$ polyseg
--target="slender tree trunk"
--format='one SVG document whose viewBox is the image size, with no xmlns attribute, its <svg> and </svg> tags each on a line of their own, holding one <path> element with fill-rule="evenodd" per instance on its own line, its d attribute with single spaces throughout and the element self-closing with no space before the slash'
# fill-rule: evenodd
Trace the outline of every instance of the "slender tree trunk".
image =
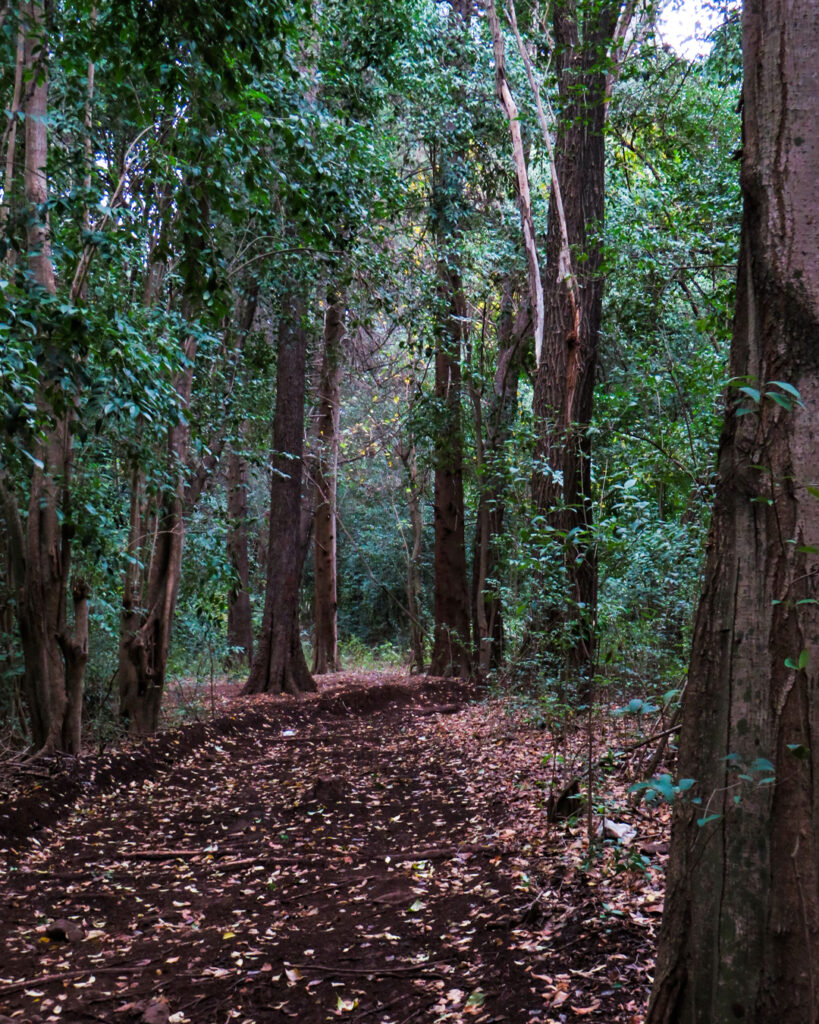
<svg viewBox="0 0 819 1024">
<path fill-rule="evenodd" d="M 186 483 L 190 433 L 186 415 L 191 402 L 198 342 L 193 333 L 182 342 L 183 368 L 176 376 L 175 387 L 182 416 L 168 430 L 166 452 L 168 479 L 155 507 L 146 511 L 153 527 L 150 554 L 147 561 L 147 576 L 139 594 L 134 593 L 135 579 L 127 574 L 121 621 L 119 660 L 120 716 L 132 736 L 147 736 L 157 731 L 164 690 L 172 629 L 181 576 L 186 517 L 195 505 L 220 454 L 206 458 Z M 185 279 L 181 310 L 187 320 L 193 320 L 204 285 L 201 261 Z M 156 300 L 164 278 L 164 264 L 150 256 L 142 300 L 149 306 Z M 137 478 L 132 498 L 129 546 L 139 547 L 149 536 L 148 528 L 138 526 L 142 503 Z M 255 314 L 256 297 L 253 291 L 241 311 L 238 350 L 243 344 Z M 201 256 L 204 232 L 188 227 L 180 241 L 181 249 Z M 200 193 L 197 212 L 200 224 L 207 224 L 210 216 L 206 193 Z M 163 217 L 155 250 L 159 250 L 167 236 L 168 224 Z"/>
<path fill-rule="evenodd" d="M 434 457 L 434 629 L 430 671 L 434 675 L 467 677 L 471 671 L 470 628 L 470 600 L 467 582 L 464 519 L 461 361 L 467 309 L 461 279 L 459 253 L 465 204 L 462 179 L 465 157 L 454 114 L 440 145 L 434 174 L 432 202 L 438 251 L 435 362 L 436 433 Z M 452 15 L 451 32 L 455 43 L 459 34 L 468 32 L 472 8 L 471 0 L 449 0 Z M 459 90 L 452 98 L 453 107 L 463 101 Z"/>
<path fill-rule="evenodd" d="M 228 515 L 227 546 L 228 557 L 235 574 L 235 582 L 228 596 L 228 613 L 227 638 L 231 651 L 228 662 L 232 668 L 253 662 L 252 612 L 249 589 L 249 565 L 247 519 L 248 515 L 248 472 L 247 461 L 235 451 L 229 451 L 227 463 L 227 511 Z"/>
<path fill-rule="evenodd" d="M 591 418 L 603 295 L 602 253 L 605 153 L 604 132 L 607 66 L 605 58 L 616 23 L 620 3 L 558 0 L 552 8 L 561 105 L 555 148 L 555 176 L 562 193 L 563 219 L 558 214 L 554 181 L 550 198 L 544 283 L 544 331 L 543 352 L 535 383 L 534 406 L 538 432 L 533 490 L 536 505 L 564 547 L 565 591 L 561 601 L 543 606 L 533 617 L 533 628 L 548 633 L 557 653 L 567 653 L 569 673 L 587 684 L 594 646 L 593 625 L 597 599 L 597 568 L 591 529 L 591 446 L 588 429 Z M 572 256 L 569 280 L 564 279 L 566 256 L 562 219 Z"/>
<path fill-rule="evenodd" d="M 471 672 L 469 594 L 467 583 L 464 520 L 463 467 L 463 447 L 461 413 L 461 354 L 466 305 L 459 273 L 445 258 L 440 258 L 438 268 L 439 302 L 444 311 L 439 324 L 435 361 L 435 391 L 437 410 L 434 485 L 434 520 L 435 542 L 434 567 L 434 635 L 430 671 L 433 675 L 467 677 Z"/>
<path fill-rule="evenodd" d="M 319 387 L 319 405 L 316 426 L 316 453 L 314 473 L 314 607 L 315 633 L 312 671 L 317 674 L 337 671 L 339 667 L 337 617 L 337 580 L 336 569 L 337 535 L 336 508 L 340 402 L 341 346 L 345 332 L 345 304 L 342 297 L 330 293 L 325 317 Z"/>
<path fill-rule="evenodd" d="M 89 606 L 90 588 L 85 580 L 77 580 L 71 585 L 74 614 L 73 629 L 71 633 L 63 632 L 60 637 L 60 644 L 65 663 L 65 680 L 66 702 L 62 731 L 62 750 L 78 752 L 81 748 L 81 735 L 83 690 L 85 674 L 89 655 L 88 643 L 89 637 Z"/>
<path fill-rule="evenodd" d="M 2 139 L 5 151 L 0 147 L 3 154 L 4 178 L 4 189 L 3 202 L 0 206 L 0 229 L 4 229 L 11 211 L 15 177 L 15 166 L 17 151 L 17 135 L 18 117 L 23 99 L 23 80 L 26 62 L 25 33 L 22 26 L 17 31 L 17 46 L 14 81 L 8 120 Z M 14 260 L 13 251 L 10 247 L 5 259 L 10 263 Z"/>
<path fill-rule="evenodd" d="M 695 625 L 679 752 L 680 773 L 694 782 L 675 808 L 665 910 L 653 995 L 648 1016 L 649 1024 L 706 1023 L 741 1020 L 747 1024 L 815 1024 L 819 1017 L 819 542 L 819 240 L 816 213 L 819 208 L 819 91 L 815 82 L 819 54 L 819 21 L 814 0 L 746 0 L 743 13 L 744 78 L 742 183 L 744 210 L 730 373 L 737 386 L 729 400 L 720 445 L 717 491 L 709 541 L 705 583 Z"/>
<path fill-rule="evenodd" d="M 498 583 L 501 559 L 500 547 L 503 535 L 506 500 L 505 451 L 517 413 L 518 380 L 526 349 L 524 336 L 531 326 L 531 317 L 527 308 L 515 317 L 513 281 L 509 276 L 503 281 L 500 313 L 497 327 L 498 343 L 498 358 L 492 396 L 486 420 L 486 437 L 483 443 L 483 474 L 476 524 L 473 565 L 473 627 L 479 672 L 483 673 L 502 664 L 504 651 L 503 613 Z"/>
<path fill-rule="evenodd" d="M 156 531 L 148 569 L 144 603 L 136 616 L 134 603 L 126 596 L 123 607 L 119 662 L 120 714 L 130 733 L 137 736 L 152 735 L 158 727 L 166 674 L 168 653 L 181 572 L 184 532 L 185 488 L 183 469 L 188 457 L 189 426 L 183 418 L 168 430 L 167 460 L 175 479 L 161 494 L 156 515 Z M 176 387 L 181 409 L 186 409 L 190 402 L 197 343 L 191 335 L 184 344 L 185 368 L 177 378 Z M 131 632 L 127 627 L 137 621 L 140 625 Z"/>
<path fill-rule="evenodd" d="M 410 635 L 411 671 L 417 674 L 423 674 L 425 667 L 425 637 L 421 616 L 421 559 L 423 547 L 423 519 L 421 505 L 422 487 L 419 478 L 415 444 L 402 445 L 396 451 L 404 466 L 407 476 L 407 495 L 412 541 L 412 548 L 408 551 L 407 566 L 407 607 L 410 614 Z"/>
<path fill-rule="evenodd" d="M 274 418 L 267 581 L 261 631 L 251 671 L 243 693 L 286 692 L 294 695 L 317 689 L 304 657 L 299 628 L 299 590 L 306 549 L 306 539 L 302 525 L 302 494 L 307 335 L 305 326 L 306 304 L 294 283 L 282 298 L 277 359 L 276 404 Z"/>
</svg>

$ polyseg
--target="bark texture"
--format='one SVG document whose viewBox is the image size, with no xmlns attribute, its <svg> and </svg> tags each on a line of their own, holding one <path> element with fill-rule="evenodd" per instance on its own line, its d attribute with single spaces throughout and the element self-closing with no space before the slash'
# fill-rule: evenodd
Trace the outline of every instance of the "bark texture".
<svg viewBox="0 0 819 1024">
<path fill-rule="evenodd" d="M 435 351 L 435 393 L 437 412 L 434 464 L 434 624 L 433 647 L 429 671 L 434 675 L 467 677 L 471 671 L 469 588 L 467 584 L 464 521 L 461 357 L 467 313 L 459 265 L 459 251 L 465 207 L 464 188 L 465 141 L 458 138 L 457 126 L 453 118 L 437 153 L 432 200 L 435 232 L 439 253 L 437 267 L 438 288 Z M 450 0 L 452 20 L 450 29 L 456 53 L 458 35 L 468 30 L 472 6 L 467 0 Z M 461 99 L 459 92 L 452 100 L 457 104 Z"/>
<path fill-rule="evenodd" d="M 119 662 L 120 714 L 128 731 L 135 736 L 152 735 L 157 729 L 164 690 L 169 646 L 180 580 L 185 528 L 185 491 L 184 468 L 188 455 L 189 428 L 184 418 L 168 429 L 167 459 L 172 479 L 163 490 L 155 513 L 152 517 L 153 532 L 140 531 L 141 496 L 138 485 L 131 493 L 131 545 L 137 546 L 143 539 L 151 544 L 145 588 L 134 567 L 127 569 L 121 616 Z M 197 343 L 192 335 L 184 342 L 185 368 L 177 377 L 176 388 L 181 409 L 186 409 L 190 402 Z"/>
<path fill-rule="evenodd" d="M 690 793 L 702 802 L 681 801 L 675 810 L 665 912 L 649 1024 L 696 1024 L 740 1020 L 749 1024 L 815 1023 L 819 1015 L 819 606 L 816 602 L 819 569 L 819 385 L 819 95 L 815 71 L 819 57 L 819 27 L 814 0 L 747 0 L 743 14 L 744 89 L 742 182 L 744 209 L 735 324 L 731 352 L 731 376 L 753 391 L 730 395 L 720 444 L 719 469 L 704 588 L 696 620 L 679 753 L 680 773 L 695 780 Z M 799 390 L 804 407 L 791 400 L 790 386 Z"/>
<path fill-rule="evenodd" d="M 504 654 L 503 610 L 499 588 L 507 488 L 505 465 L 506 449 L 517 413 L 518 381 L 526 350 L 525 336 L 531 328 L 531 316 L 528 307 L 515 312 L 514 280 L 509 276 L 503 281 L 497 332 L 498 361 L 489 407 L 487 412 L 480 470 L 481 486 L 476 522 L 473 561 L 473 627 L 477 664 L 481 673 L 501 666 Z"/>
<path fill-rule="evenodd" d="M 534 405 L 538 434 L 533 490 L 536 505 L 564 547 L 565 593 L 560 602 L 542 606 L 533 617 L 533 628 L 551 635 L 560 654 L 567 650 L 570 675 L 587 674 L 593 657 L 593 623 L 597 597 L 596 561 L 589 533 L 591 525 L 591 447 L 587 429 L 591 419 L 603 296 L 602 243 L 604 208 L 606 58 L 620 5 L 613 1 L 576 4 L 574 0 L 557 0 L 552 11 L 559 87 L 554 174 L 561 187 L 563 218 L 558 216 L 554 181 L 550 198 L 544 281 L 544 336 L 542 356 L 535 383 Z M 566 268 L 566 248 L 563 237 L 563 225 L 571 254 L 571 266 Z"/>
<path fill-rule="evenodd" d="M 416 449 L 414 443 L 400 443 L 397 448 L 397 454 L 404 466 L 407 478 L 407 498 L 410 521 L 412 546 L 407 549 L 407 609 L 409 613 L 411 672 L 422 675 L 425 667 L 425 651 L 426 639 L 422 621 L 421 600 L 422 587 L 421 562 L 423 547 L 423 516 L 421 503 L 424 485 L 418 471 Z"/>
<path fill-rule="evenodd" d="M 438 413 L 434 477 L 434 634 L 430 670 L 432 675 L 467 677 L 471 672 L 469 594 L 467 586 L 464 520 L 463 471 L 463 447 L 461 413 L 461 359 L 462 334 L 466 316 L 466 305 L 459 273 L 444 260 L 440 260 L 438 270 L 440 303 L 445 310 L 439 327 L 435 359 L 435 392 Z"/>
<path fill-rule="evenodd" d="M 230 648 L 229 665 L 235 667 L 252 662 L 253 650 L 252 615 L 249 587 L 249 561 L 247 524 L 248 510 L 248 468 L 246 459 L 234 451 L 229 451 L 227 465 L 227 511 L 228 515 L 227 548 L 228 557 L 235 574 L 235 581 L 228 596 L 227 640 Z"/>
<path fill-rule="evenodd" d="M 345 304 L 342 297 L 331 293 L 328 297 L 324 326 L 322 359 L 320 371 L 314 473 L 314 609 L 315 630 L 312 672 L 320 674 L 339 670 L 337 614 L 337 517 L 336 508 L 340 405 L 341 347 L 345 333 Z"/>
<path fill-rule="evenodd" d="M 294 285 L 282 300 L 277 361 L 276 403 L 274 417 L 269 536 L 265 601 L 261 631 L 254 660 L 244 693 L 285 692 L 295 695 L 317 689 L 304 657 L 299 630 L 299 588 L 306 550 L 306 537 L 302 525 L 302 495 L 307 336 L 305 326 L 306 304 Z"/>
<path fill-rule="evenodd" d="M 24 659 L 24 682 L 34 745 L 44 752 L 56 750 L 79 753 L 80 743 L 83 675 L 87 653 L 87 597 L 78 603 L 75 631 L 68 626 L 66 608 L 71 562 L 70 488 L 72 467 L 71 404 L 57 384 L 67 357 L 43 339 L 48 356 L 42 363 L 56 367 L 52 377 L 45 373 L 39 384 L 36 404 L 45 424 L 43 434 L 34 447 L 35 461 L 29 489 L 28 515 L 23 526 L 9 482 L 0 479 L 0 488 L 9 536 L 12 575 L 17 591 L 17 613 Z M 24 176 L 28 265 L 33 288 L 53 297 L 57 290 L 52 258 L 48 210 L 47 157 L 48 72 L 42 5 L 30 2 L 22 11 L 26 34 L 23 45 L 24 85 L 19 99 L 25 123 L 25 153 Z M 9 166 L 13 172 L 14 155 L 11 150 Z M 85 645 L 85 659 L 76 655 Z M 67 677 L 66 658 L 71 656 Z"/>
</svg>

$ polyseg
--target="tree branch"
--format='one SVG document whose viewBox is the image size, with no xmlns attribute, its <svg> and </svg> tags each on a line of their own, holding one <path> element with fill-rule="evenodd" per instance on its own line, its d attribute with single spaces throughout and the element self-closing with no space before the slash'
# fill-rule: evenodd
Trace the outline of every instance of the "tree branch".
<svg viewBox="0 0 819 1024">
<path fill-rule="evenodd" d="M 534 300 L 534 336 L 536 363 L 540 363 L 544 325 L 544 300 L 542 282 L 540 274 L 532 210 L 529 180 L 517 106 L 510 89 L 506 73 L 504 42 L 494 0 L 484 0 L 492 38 L 495 64 L 495 83 L 496 93 L 509 122 L 516 176 L 518 204 L 527 260 L 530 293 Z"/>
</svg>

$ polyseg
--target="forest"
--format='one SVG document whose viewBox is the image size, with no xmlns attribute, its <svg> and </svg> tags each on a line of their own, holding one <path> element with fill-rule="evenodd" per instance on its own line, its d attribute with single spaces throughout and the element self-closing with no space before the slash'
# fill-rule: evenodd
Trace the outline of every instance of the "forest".
<svg viewBox="0 0 819 1024">
<path fill-rule="evenodd" d="M 593 778 L 643 748 L 648 759 L 629 781 L 628 806 L 673 827 L 648 1022 L 819 1020 L 819 371 L 818 90 L 808 71 L 819 54 L 819 26 L 811 0 L 714 0 L 712 28 L 694 56 L 665 41 L 676 0 L 107 0 L 0 0 L 0 160 L 0 762 L 14 777 L 3 792 L 18 809 L 27 771 L 81 771 L 88 759 L 159 748 L 168 729 L 213 728 L 199 744 L 221 743 L 217 713 L 241 695 L 250 726 L 267 735 L 256 695 L 281 695 L 276 715 L 324 714 L 341 677 L 394 687 L 397 710 L 410 683 L 444 718 L 478 694 L 544 738 L 540 758 L 549 822 L 586 820 L 588 852 L 611 823 L 593 797 Z M 418 1010 L 421 1020 L 573 1020 L 553 1010 L 493 1016 L 461 981 L 466 1007 Z M 343 803 L 335 774 L 313 766 L 319 806 Z M 364 1014 L 339 997 L 338 1012 L 390 1021 L 388 994 Z M 623 1004 L 590 1020 L 631 1021 Z M 282 1020 L 246 1003 L 246 1020 Z M 629 1012 L 642 1014 L 650 976 Z M 567 766 L 587 736 L 578 773 Z M 471 835 L 476 859 L 489 847 Z M 378 746 L 362 723 L 360 743 Z"/>
</svg>

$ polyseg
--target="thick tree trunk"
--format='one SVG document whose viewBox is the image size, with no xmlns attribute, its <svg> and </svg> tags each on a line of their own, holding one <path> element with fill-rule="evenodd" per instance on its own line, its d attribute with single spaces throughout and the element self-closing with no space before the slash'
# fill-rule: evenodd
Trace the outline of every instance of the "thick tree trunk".
<svg viewBox="0 0 819 1024">
<path fill-rule="evenodd" d="M 28 513 L 24 532 L 15 522 L 11 541 L 23 548 L 16 556 L 18 593 L 18 619 L 24 658 L 24 688 L 29 706 L 34 744 L 43 751 L 63 750 L 76 754 L 80 748 L 80 722 L 84 661 L 71 665 L 70 695 L 66 687 L 66 666 L 60 644 L 67 642 L 66 601 L 71 558 L 70 483 L 72 464 L 71 413 L 52 408 L 52 388 L 58 389 L 57 382 L 43 376 L 36 402 L 48 425 L 45 434 L 35 447 L 35 465 L 30 484 Z M 25 167 L 24 174 L 29 268 L 35 285 L 50 297 L 56 294 L 48 215 L 47 158 L 48 77 L 43 39 L 43 8 L 36 2 L 25 6 L 24 81 L 22 108 L 25 115 Z M 19 519 L 8 491 L 3 503 L 10 520 Z M 54 354 L 59 365 L 60 353 Z"/>
<path fill-rule="evenodd" d="M 430 670 L 433 675 L 467 677 L 471 672 L 469 594 L 467 584 L 464 522 L 463 470 L 463 448 L 461 414 L 461 359 L 462 336 L 466 319 L 466 305 L 459 273 L 442 257 L 438 266 L 439 301 L 444 311 L 439 325 L 435 359 L 435 391 L 437 410 L 434 485 L 434 634 Z"/>
<path fill-rule="evenodd" d="M 26 522 L 23 584 L 18 595 L 18 617 L 24 660 L 24 690 L 31 717 L 32 735 L 36 746 L 45 752 L 62 749 L 63 728 L 68 704 L 65 681 L 65 667 L 59 641 L 65 625 L 65 601 L 67 582 L 67 541 L 59 524 L 60 487 L 57 481 L 63 479 L 65 446 L 57 430 L 53 430 L 50 437 L 38 447 L 36 454 L 42 467 L 35 468 L 31 481 L 28 515 Z"/>
<path fill-rule="evenodd" d="M 606 62 L 604 58 L 614 30 L 620 3 L 604 2 L 583 4 L 582 39 L 580 33 L 580 16 L 573 0 L 560 0 L 552 9 L 558 65 L 560 105 L 555 153 L 556 177 L 561 190 L 566 235 L 572 255 L 570 268 L 565 268 L 565 245 L 553 181 L 550 199 L 544 282 L 544 348 L 535 384 L 534 408 L 539 436 L 533 480 L 534 499 L 550 530 L 564 547 L 564 593 L 559 601 L 545 604 L 533 614 L 533 629 L 547 634 L 548 642 L 561 657 L 566 655 L 570 675 L 580 679 L 581 690 L 587 685 L 594 644 L 593 627 L 597 598 L 597 568 L 591 529 L 591 447 L 588 430 L 591 417 L 603 294 L 602 245 L 604 205 Z"/>
<path fill-rule="evenodd" d="M 249 564 L 247 523 L 248 511 L 248 469 L 246 459 L 234 451 L 230 451 L 227 462 L 227 511 L 228 517 L 227 540 L 227 554 L 235 575 L 235 582 L 228 596 L 227 638 L 230 649 L 228 664 L 232 668 L 251 663 L 253 654 L 252 615 L 249 587 Z"/>
<path fill-rule="evenodd" d="M 316 424 L 316 454 L 314 466 L 314 606 L 315 631 L 312 672 L 319 674 L 337 671 L 339 667 L 337 617 L 337 578 L 336 573 L 337 533 L 336 508 L 340 405 L 341 346 L 345 332 L 345 303 L 341 297 L 331 293 L 328 298 L 324 327 L 322 359 L 320 371 L 318 412 Z"/>
<path fill-rule="evenodd" d="M 743 16 L 744 87 L 743 224 L 730 373 L 737 386 L 729 400 L 720 446 L 718 479 L 703 594 L 696 619 L 679 754 L 680 773 L 694 782 L 675 810 L 664 922 L 648 1020 L 651 1024 L 703 1024 L 739 1020 L 749 1024 L 815 1023 L 819 1017 L 819 605 L 816 600 L 819 559 L 819 244 L 816 215 L 819 205 L 819 97 L 815 71 L 819 57 L 819 21 L 814 0 L 746 0 Z"/>
<path fill-rule="evenodd" d="M 282 298 L 277 359 L 277 384 L 274 420 L 267 578 L 262 626 L 251 671 L 243 693 L 286 692 L 294 695 L 317 689 L 304 657 L 299 628 L 299 592 L 306 547 L 302 522 L 302 494 L 307 337 L 305 328 L 306 304 L 299 294 L 296 284 Z"/>
<path fill-rule="evenodd" d="M 476 524 L 473 563 L 473 628 L 478 668 L 482 674 L 503 664 L 504 638 L 502 605 L 498 583 L 501 557 L 500 546 L 503 536 L 506 499 L 505 451 L 517 413 L 518 379 L 526 350 L 524 336 L 531 326 L 531 317 L 527 308 L 515 316 L 513 281 L 508 277 L 503 281 L 500 314 L 497 327 L 498 343 L 498 357 L 492 396 L 486 420 L 486 437 L 483 443 L 483 472 Z"/>
</svg>

